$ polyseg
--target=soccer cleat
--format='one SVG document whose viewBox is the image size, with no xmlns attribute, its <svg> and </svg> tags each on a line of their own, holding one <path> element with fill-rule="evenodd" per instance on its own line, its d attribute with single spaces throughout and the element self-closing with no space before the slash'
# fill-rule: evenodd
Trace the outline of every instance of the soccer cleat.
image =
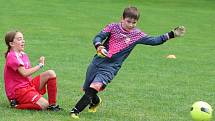
<svg viewBox="0 0 215 121">
<path fill-rule="evenodd" d="M 63 109 L 58 106 L 60 105 L 49 105 L 47 109 L 47 110 L 57 112 Z"/>
<path fill-rule="evenodd" d="M 17 107 L 17 101 L 15 100 L 10 100 L 10 107 L 13 108 Z"/>
<path fill-rule="evenodd" d="M 95 112 L 97 111 L 97 107 L 102 103 L 102 100 L 99 96 L 99 103 L 97 104 L 91 104 L 89 107 L 88 112 L 96 113 Z"/>
<path fill-rule="evenodd" d="M 76 114 L 73 109 L 70 113 L 70 116 L 74 119 L 80 119 L 77 112 Z"/>
</svg>

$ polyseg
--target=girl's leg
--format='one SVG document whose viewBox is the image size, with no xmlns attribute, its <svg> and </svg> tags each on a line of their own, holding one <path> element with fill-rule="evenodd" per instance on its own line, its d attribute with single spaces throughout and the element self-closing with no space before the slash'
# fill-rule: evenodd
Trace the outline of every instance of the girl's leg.
<svg viewBox="0 0 215 121">
<path fill-rule="evenodd" d="M 53 70 L 50 70 L 46 71 L 40 74 L 40 81 L 39 90 L 42 90 L 47 84 L 48 96 L 48 100 L 50 105 L 55 105 L 56 103 L 57 92 L 56 75 L 54 71 Z"/>
<path fill-rule="evenodd" d="M 20 104 L 16 106 L 17 109 L 21 109 L 34 110 L 42 110 L 47 109 L 47 108 L 49 105 L 48 101 L 44 98 L 42 97 L 35 103 L 28 103 Z"/>
<path fill-rule="evenodd" d="M 14 108 L 20 109 L 24 109 L 39 110 L 46 109 L 49 105 L 48 101 L 44 98 L 42 96 L 35 88 L 34 86 L 29 86 L 24 88 L 18 89 L 15 91 L 16 100 L 18 103 L 18 105 Z"/>
<path fill-rule="evenodd" d="M 20 104 L 16 106 L 16 109 L 27 110 L 42 110 L 42 109 L 39 105 L 30 103 L 25 103 L 27 104 Z"/>
<path fill-rule="evenodd" d="M 47 100 L 44 98 L 42 97 L 35 103 L 40 106 L 43 110 L 48 108 L 49 104 Z"/>
</svg>

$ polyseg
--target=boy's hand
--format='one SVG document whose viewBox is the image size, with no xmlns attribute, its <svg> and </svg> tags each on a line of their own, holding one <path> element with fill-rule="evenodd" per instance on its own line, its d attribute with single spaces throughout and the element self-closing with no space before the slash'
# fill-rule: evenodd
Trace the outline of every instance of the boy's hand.
<svg viewBox="0 0 215 121">
<path fill-rule="evenodd" d="M 173 32 L 175 37 L 179 37 L 184 35 L 185 31 L 185 27 L 183 26 L 179 26 L 177 27 L 173 30 Z"/>
<path fill-rule="evenodd" d="M 97 55 L 100 57 L 105 57 L 109 54 L 108 53 L 104 46 L 101 46 L 97 47 Z"/>
</svg>

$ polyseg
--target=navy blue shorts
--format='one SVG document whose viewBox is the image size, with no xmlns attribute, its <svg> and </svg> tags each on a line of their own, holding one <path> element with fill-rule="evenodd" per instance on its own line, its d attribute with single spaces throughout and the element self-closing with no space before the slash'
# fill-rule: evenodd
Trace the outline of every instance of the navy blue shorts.
<svg viewBox="0 0 215 121">
<path fill-rule="evenodd" d="M 106 66 L 101 67 L 92 63 L 88 66 L 88 68 L 86 73 L 86 77 L 83 88 L 85 89 L 89 88 L 91 83 L 96 82 L 100 82 L 104 84 L 105 87 L 108 83 L 110 83 L 113 78 L 114 78 L 115 74 L 114 72 L 116 71 L 115 69 L 107 66 L 105 67 Z"/>
</svg>

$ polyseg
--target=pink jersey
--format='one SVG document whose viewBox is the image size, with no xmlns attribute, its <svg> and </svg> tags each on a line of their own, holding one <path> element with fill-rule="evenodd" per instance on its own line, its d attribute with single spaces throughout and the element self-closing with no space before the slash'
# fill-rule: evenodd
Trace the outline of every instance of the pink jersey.
<svg viewBox="0 0 215 121">
<path fill-rule="evenodd" d="M 136 28 L 135 28 L 131 31 L 130 32 L 126 31 L 121 27 L 121 23 L 114 23 L 107 25 L 103 30 L 103 32 L 110 32 L 111 36 L 110 37 L 109 44 L 109 48 L 108 57 L 110 57 L 115 54 L 126 48 L 130 45 L 146 35 L 145 33 Z"/>
<path fill-rule="evenodd" d="M 18 71 L 18 69 L 20 66 L 24 66 L 26 69 L 31 68 L 31 65 L 28 56 L 23 52 L 20 53 L 22 54 L 19 54 L 13 50 L 11 49 L 9 53 L 7 54 L 6 61 L 4 68 L 4 76 L 5 88 L 6 94 L 9 100 L 10 99 L 14 99 L 15 97 L 15 90 L 20 88 L 27 87 L 29 84 L 30 86 L 30 81 L 32 78 L 31 76 L 27 77 L 23 77 Z"/>
</svg>

